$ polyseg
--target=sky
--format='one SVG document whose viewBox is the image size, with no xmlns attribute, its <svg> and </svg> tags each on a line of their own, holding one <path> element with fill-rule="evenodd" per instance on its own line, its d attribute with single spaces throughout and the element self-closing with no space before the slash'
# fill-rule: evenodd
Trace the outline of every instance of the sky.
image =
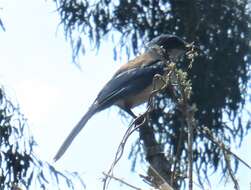
<svg viewBox="0 0 251 190">
<path fill-rule="evenodd" d="M 65 39 L 62 27 L 58 26 L 59 20 L 58 14 L 55 10 L 55 4 L 49 1 L 39 0 L 0 0 L 0 17 L 4 23 L 7 32 L 0 32 L 0 80 L 10 97 L 17 102 L 28 121 L 35 139 L 38 144 L 35 151 L 42 159 L 52 162 L 52 158 L 65 138 L 73 127 L 83 115 L 95 98 L 97 94 L 102 87 L 110 78 L 123 61 L 113 61 L 112 43 L 105 41 L 98 54 L 96 52 L 88 51 L 80 59 L 81 70 L 71 62 L 71 51 L 69 43 Z M 122 118 L 118 113 L 118 108 L 112 108 L 97 114 L 92 118 L 74 141 L 64 156 L 57 163 L 53 163 L 58 169 L 73 171 L 78 171 L 84 179 L 88 189 L 101 189 L 102 185 L 101 178 L 103 172 L 108 170 L 114 158 L 117 148 L 128 125 L 131 120 Z M 138 167 L 136 173 L 130 173 L 131 163 L 127 158 L 131 143 L 137 138 L 137 132 L 129 139 L 125 153 L 118 167 L 115 171 L 118 177 L 122 177 L 133 184 L 142 186 L 138 177 L 138 173 L 144 173 L 146 167 L 142 166 Z M 242 166 L 237 178 L 241 181 L 241 189 L 250 190 L 251 186 L 251 171 Z M 251 152 L 249 146 L 251 140 L 244 140 L 243 145 L 241 149 L 236 150 L 244 160 L 251 163 Z M 218 177 L 214 177 L 212 186 L 218 189 L 233 189 L 233 184 L 229 181 L 226 185 L 218 183 Z M 119 187 L 114 181 L 112 189 L 122 188 L 129 189 L 126 187 Z M 126 56 L 122 56 L 122 60 L 126 60 Z M 137 110 L 139 113 L 142 108 Z"/>
</svg>

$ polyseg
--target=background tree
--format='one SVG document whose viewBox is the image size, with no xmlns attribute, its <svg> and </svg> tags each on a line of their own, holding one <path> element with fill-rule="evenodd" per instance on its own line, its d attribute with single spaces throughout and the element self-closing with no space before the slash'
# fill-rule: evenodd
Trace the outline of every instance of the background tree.
<svg viewBox="0 0 251 190">
<path fill-rule="evenodd" d="M 194 63 L 192 69 L 187 72 L 192 84 L 193 91 L 190 103 L 196 103 L 197 110 L 195 117 L 197 121 L 196 131 L 194 135 L 194 165 L 198 174 L 198 179 L 201 183 L 208 178 L 208 172 L 220 170 L 224 176 L 227 165 L 222 158 L 223 152 L 217 145 L 209 140 L 200 129 L 208 128 L 211 134 L 229 146 L 234 142 L 240 145 L 246 133 L 250 127 L 250 123 L 244 120 L 245 106 L 247 99 L 247 85 L 249 80 L 250 62 L 250 13 L 247 0 L 242 1 L 234 0 L 213 0 L 209 1 L 203 0 L 170 0 L 166 1 L 160 0 L 123 0 L 115 2 L 108 0 L 101 0 L 93 2 L 86 0 L 54 0 L 57 4 L 66 35 L 70 40 L 73 50 L 73 58 L 76 59 L 82 44 L 89 40 L 98 50 L 102 39 L 108 36 L 114 40 L 114 53 L 118 50 L 126 50 L 127 54 L 137 54 L 140 48 L 148 41 L 159 34 L 166 33 L 176 34 L 190 42 L 194 41 L 200 49 L 199 54 Z M 148 134 L 157 137 L 157 144 L 162 144 L 166 154 L 162 154 L 163 158 L 172 164 L 167 168 L 175 168 L 176 172 L 182 174 L 188 169 L 186 164 L 188 154 L 187 147 L 187 133 L 181 120 L 179 111 L 174 109 L 171 115 L 166 109 L 171 106 L 169 98 L 157 98 L 155 111 L 151 113 L 151 121 L 152 130 Z M 137 142 L 131 152 L 131 158 L 134 164 L 142 151 Z M 187 70 L 186 60 L 178 65 L 182 70 Z M 182 177 L 176 181 L 179 188 L 183 181 Z M 116 38 L 119 34 L 120 45 L 116 47 Z M 175 162 L 171 162 L 170 157 L 175 156 Z M 234 162 L 236 172 L 239 163 Z M 144 135 L 139 138 L 144 140 Z"/>
<path fill-rule="evenodd" d="M 50 164 L 42 160 L 35 154 L 33 150 L 36 143 L 30 133 L 28 124 L 26 120 L 17 107 L 13 105 L 4 92 L 3 88 L 0 88 L 0 190 L 35 189 L 60 189 L 61 184 L 70 189 L 74 189 L 77 184 L 81 184 L 84 189 L 84 185 L 81 179 L 77 173 L 69 173 L 61 172 L 57 170 Z"/>
</svg>

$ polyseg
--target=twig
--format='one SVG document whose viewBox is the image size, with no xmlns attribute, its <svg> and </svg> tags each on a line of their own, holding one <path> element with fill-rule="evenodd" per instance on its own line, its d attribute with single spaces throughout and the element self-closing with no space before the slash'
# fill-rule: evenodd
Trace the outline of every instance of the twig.
<svg viewBox="0 0 251 190">
<path fill-rule="evenodd" d="M 237 160 L 244 164 L 244 165 L 250 169 L 251 169 L 251 166 L 237 155 L 230 150 L 230 149 L 225 147 L 225 144 L 218 140 L 210 133 L 209 129 L 205 128 L 201 128 L 203 129 L 199 129 L 202 133 L 206 134 L 209 140 L 210 140 L 218 146 L 223 152 L 224 158 L 226 162 L 227 169 L 232 180 L 234 184 L 234 188 L 237 190 L 239 190 L 239 185 L 237 180 L 234 175 L 232 170 L 231 165 L 229 158 L 229 154 L 230 155 L 234 156 Z"/>
<path fill-rule="evenodd" d="M 168 183 L 159 173 L 151 164 L 150 167 L 155 174 L 160 178 L 163 183 L 161 185 L 160 184 L 158 188 L 161 190 L 174 190 L 174 188 L 168 184 Z"/>
<path fill-rule="evenodd" d="M 193 141 L 193 125 L 191 123 L 191 118 L 189 115 L 187 119 L 188 133 L 188 147 L 189 155 L 188 153 L 189 159 L 189 174 L 188 172 L 189 180 L 189 190 L 192 190 L 193 188 L 193 147 L 192 149 Z"/>
<path fill-rule="evenodd" d="M 234 186 L 235 190 L 239 190 L 239 185 L 237 180 L 234 175 L 232 170 L 230 161 L 228 153 L 224 150 L 223 151 L 224 159 L 225 159 L 228 171 L 229 174 L 234 184 Z"/>
<path fill-rule="evenodd" d="M 176 169 L 178 160 L 177 158 L 180 153 L 181 147 L 181 141 L 183 134 L 181 133 L 179 134 L 179 138 L 178 145 L 176 150 L 176 154 L 174 158 L 175 159 L 174 162 L 174 166 L 171 178 L 171 185 L 173 185 L 174 181 L 175 177 L 176 178 L 175 174 L 176 172 L 175 173 Z"/>
<path fill-rule="evenodd" d="M 107 174 L 103 172 L 103 174 L 107 177 L 111 179 L 113 179 L 122 183 L 128 186 L 129 187 L 130 187 L 136 190 L 142 190 L 142 189 L 130 184 L 127 182 L 123 180 L 112 175 Z"/>
<path fill-rule="evenodd" d="M 180 91 L 180 95 L 179 92 L 176 98 L 177 100 L 177 104 L 181 111 L 187 126 L 188 130 L 188 171 L 189 185 L 188 183 L 189 190 L 193 190 L 193 131 L 195 127 L 195 124 L 194 113 L 197 109 L 193 106 L 189 106 L 189 101 L 192 91 L 191 84 L 187 77 L 186 73 L 183 72 L 178 70 L 175 70 L 174 75 L 174 81 L 176 81 L 178 89 L 176 90 Z M 190 62 L 190 67 L 192 67 L 193 58 Z"/>
<path fill-rule="evenodd" d="M 113 162 L 109 170 L 107 175 L 105 176 L 103 184 L 103 190 L 106 190 L 109 184 L 109 182 L 111 178 L 108 176 L 112 176 L 113 170 L 116 165 L 121 158 L 123 154 L 125 145 L 127 141 L 131 134 L 135 131 L 140 127 L 142 126 L 145 121 L 145 119 L 144 114 L 134 120 L 125 133 L 117 149 L 117 150 L 114 161 Z M 144 118 L 142 122 L 137 125 L 134 124 L 137 123 L 143 118 Z"/>
<path fill-rule="evenodd" d="M 176 89 L 178 93 L 172 92 L 175 94 L 175 98 L 174 98 L 182 113 L 185 119 L 184 119 L 187 125 L 188 129 L 188 153 L 189 151 L 188 158 L 188 168 L 189 186 L 189 190 L 193 190 L 193 136 L 193 132 L 195 124 L 194 116 L 195 108 L 189 105 L 189 101 L 191 94 L 191 85 L 189 81 L 188 81 L 185 73 L 178 70 L 176 68 L 175 64 L 171 63 L 169 63 L 167 67 L 168 74 L 167 72 L 164 76 L 165 77 L 159 76 L 157 76 L 156 78 L 162 81 L 163 81 L 164 85 L 160 88 L 159 87 L 160 90 L 165 89 L 168 85 L 169 84 L 173 86 L 176 86 Z M 193 43 L 189 45 L 191 51 L 187 52 L 187 55 L 191 57 L 190 58 L 189 70 L 192 66 L 192 64 L 194 60 L 195 52 L 194 45 Z M 155 93 L 159 91 L 157 90 L 156 90 L 152 92 L 156 92 Z M 150 100 L 150 104 L 152 102 L 151 98 Z"/>
<path fill-rule="evenodd" d="M 199 128 L 199 130 L 203 133 L 207 135 L 208 139 L 212 141 L 214 143 L 219 147 L 221 148 L 229 154 L 233 155 L 234 157 L 247 167 L 251 170 L 251 166 L 241 158 L 230 150 L 224 146 L 224 144 L 218 140 L 215 139 L 215 137 L 213 137 L 212 133 L 211 135 L 209 129 Z"/>
</svg>

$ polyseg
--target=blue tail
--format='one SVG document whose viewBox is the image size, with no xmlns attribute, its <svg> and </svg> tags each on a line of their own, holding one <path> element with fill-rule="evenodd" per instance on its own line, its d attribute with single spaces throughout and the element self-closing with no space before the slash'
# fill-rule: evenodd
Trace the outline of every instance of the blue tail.
<svg viewBox="0 0 251 190">
<path fill-rule="evenodd" d="M 64 142 L 61 146 L 54 158 L 54 161 L 56 161 L 62 157 L 65 152 L 71 144 L 74 139 L 85 125 L 90 118 L 98 111 L 95 107 L 96 106 L 91 106 L 91 107 L 88 111 L 82 118 L 78 123 L 72 130 L 70 134 L 68 136 Z"/>
</svg>

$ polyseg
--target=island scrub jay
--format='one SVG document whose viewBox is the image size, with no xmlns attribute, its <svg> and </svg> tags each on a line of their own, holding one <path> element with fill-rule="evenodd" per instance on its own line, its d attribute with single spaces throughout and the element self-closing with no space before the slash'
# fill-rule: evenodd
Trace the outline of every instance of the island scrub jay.
<svg viewBox="0 0 251 190">
<path fill-rule="evenodd" d="M 165 65 L 163 63 L 163 58 L 173 60 L 185 53 L 187 43 L 178 37 L 174 35 L 160 35 L 149 42 L 147 48 L 145 52 L 134 59 L 130 61 L 126 64 L 122 65 L 118 70 L 98 94 L 96 99 L 87 112 L 77 124 L 73 129 L 69 135 L 61 146 L 54 158 L 55 162 L 63 155 L 72 142 L 76 136 L 85 125 L 90 118 L 96 113 L 109 107 L 113 105 L 117 106 L 129 114 L 134 118 L 136 118 L 135 114 L 130 110 L 134 107 L 147 101 L 151 95 L 153 78 L 157 74 L 163 74 Z"/>
</svg>

